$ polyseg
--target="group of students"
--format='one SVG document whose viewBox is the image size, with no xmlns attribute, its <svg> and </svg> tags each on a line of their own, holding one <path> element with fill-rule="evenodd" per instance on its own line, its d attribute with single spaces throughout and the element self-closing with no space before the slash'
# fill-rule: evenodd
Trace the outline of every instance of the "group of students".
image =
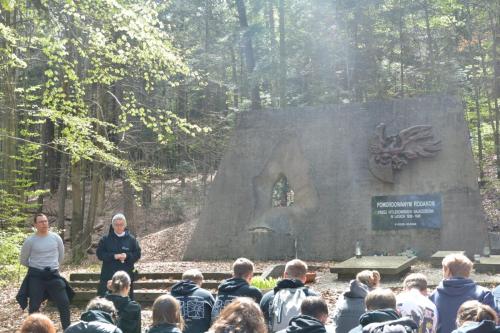
<svg viewBox="0 0 500 333">
<path fill-rule="evenodd" d="M 271 332 L 288 333 L 418 333 L 500 333 L 494 297 L 489 290 L 478 285 L 469 278 L 473 263 L 462 254 L 452 254 L 443 259 L 443 280 L 431 294 L 427 294 L 427 278 L 419 272 L 408 275 L 403 282 L 403 292 L 396 296 L 391 290 L 380 287 L 380 274 L 376 271 L 362 271 L 350 282 L 349 289 L 342 294 L 330 319 L 327 305 L 317 292 L 305 285 L 307 269 L 306 263 L 298 259 L 286 263 L 284 275 L 275 288 L 263 295 L 259 289 L 250 285 L 254 269 L 253 262 L 244 258 L 238 258 L 233 265 L 233 277 L 221 282 L 215 299 L 209 291 L 202 288 L 203 276 L 199 270 L 193 269 L 186 271 L 179 282 L 172 287 L 170 294 L 161 296 L 154 301 L 152 313 L 153 321 L 146 333 L 230 333 L 234 332 L 261 333 Z M 118 271 L 107 284 L 108 292 L 104 298 L 94 298 L 88 305 L 80 320 L 65 329 L 64 333 L 141 333 L 141 306 L 128 296 L 131 284 L 130 276 L 126 272 Z M 21 333 L 52 333 L 56 330 L 49 319 L 40 314 L 31 314 L 22 325 Z M 32 327 L 46 327 L 46 329 L 36 329 Z"/>
</svg>

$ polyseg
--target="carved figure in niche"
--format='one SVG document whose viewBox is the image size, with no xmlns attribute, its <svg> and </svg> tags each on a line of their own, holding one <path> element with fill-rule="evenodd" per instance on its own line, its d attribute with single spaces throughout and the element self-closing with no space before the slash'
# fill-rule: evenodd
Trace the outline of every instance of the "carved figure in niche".
<svg viewBox="0 0 500 333">
<path fill-rule="evenodd" d="M 380 123 L 376 128 L 375 132 L 376 134 L 370 145 L 370 150 L 371 156 L 369 160 L 369 170 L 378 179 L 385 182 L 394 183 L 394 171 L 399 170 L 411 160 L 420 157 L 434 157 L 441 149 L 441 141 L 434 139 L 432 132 L 432 126 L 424 125 L 413 126 L 400 131 L 398 135 L 386 136 L 384 123 Z"/>
<path fill-rule="evenodd" d="M 275 183 L 273 188 L 272 199 L 272 207 L 287 207 L 293 205 L 294 193 L 292 188 L 291 188 L 285 175 L 281 174 L 279 179 Z"/>
</svg>

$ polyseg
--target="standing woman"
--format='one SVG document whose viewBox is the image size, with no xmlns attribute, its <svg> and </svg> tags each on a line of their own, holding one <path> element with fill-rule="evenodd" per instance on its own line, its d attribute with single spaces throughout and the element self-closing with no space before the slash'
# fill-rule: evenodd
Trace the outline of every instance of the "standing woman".
<svg viewBox="0 0 500 333">
<path fill-rule="evenodd" d="M 153 321 L 152 326 L 145 333 L 181 333 L 184 328 L 184 323 L 180 308 L 180 304 L 177 299 L 172 296 L 168 295 L 163 295 L 158 297 L 153 304 L 152 316 Z"/>
<path fill-rule="evenodd" d="M 130 290 L 131 280 L 128 274 L 123 271 L 118 271 L 113 276 L 107 287 L 111 292 L 104 297 L 112 302 L 117 310 L 118 314 L 117 326 L 125 333 L 141 333 L 141 306 L 136 302 L 130 299 L 128 295 Z"/>
<path fill-rule="evenodd" d="M 98 259 L 102 261 L 102 265 L 98 290 L 98 295 L 105 296 L 107 283 L 117 271 L 125 271 L 133 279 L 134 264 L 141 258 L 141 250 L 138 242 L 129 232 L 126 228 L 127 225 L 125 216 L 122 214 L 117 214 L 113 216 L 111 225 L 108 234 L 102 237 L 100 241 L 96 252 Z M 131 282 L 129 295 L 133 300 L 133 285 Z"/>
</svg>

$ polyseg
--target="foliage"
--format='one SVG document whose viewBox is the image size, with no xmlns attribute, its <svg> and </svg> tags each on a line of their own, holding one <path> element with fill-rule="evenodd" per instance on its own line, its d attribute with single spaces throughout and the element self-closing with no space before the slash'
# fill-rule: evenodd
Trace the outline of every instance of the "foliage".
<svg viewBox="0 0 500 333">
<path fill-rule="evenodd" d="M 279 280 L 271 277 L 264 279 L 262 277 L 258 276 L 254 276 L 251 281 L 251 285 L 258 288 L 262 290 L 265 289 L 273 289 L 277 284 Z"/>
<path fill-rule="evenodd" d="M 17 279 L 24 274 L 26 269 L 19 263 L 19 256 L 22 243 L 26 235 L 18 229 L 11 229 L 7 231 L 3 230 L 0 231 L 0 286 L 4 283 Z"/>
</svg>

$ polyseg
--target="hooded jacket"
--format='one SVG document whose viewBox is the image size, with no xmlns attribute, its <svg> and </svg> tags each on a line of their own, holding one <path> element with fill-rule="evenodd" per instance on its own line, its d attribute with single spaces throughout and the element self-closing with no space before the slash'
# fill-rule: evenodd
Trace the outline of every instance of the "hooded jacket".
<svg viewBox="0 0 500 333">
<path fill-rule="evenodd" d="M 349 290 L 343 293 L 343 298 L 338 302 L 332 319 L 336 327 L 336 333 L 347 333 L 359 324 L 359 319 L 364 312 L 365 314 L 365 298 L 369 290 L 368 286 L 356 280 L 351 280 Z"/>
<path fill-rule="evenodd" d="M 213 307 L 211 316 L 213 322 L 217 318 L 222 309 L 230 303 L 237 297 L 249 297 L 255 300 L 258 304 L 262 299 L 262 295 L 261 291 L 257 288 L 249 285 L 247 281 L 241 278 L 234 277 L 229 279 L 225 280 L 219 285 L 218 289 L 218 293 Z"/>
<path fill-rule="evenodd" d="M 262 311 L 264 315 L 265 319 L 268 324 L 270 316 L 269 310 L 270 312 L 270 306 L 273 301 L 275 293 L 282 289 L 289 288 L 299 288 L 304 287 L 304 293 L 308 296 L 320 296 L 320 294 L 313 290 L 306 287 L 303 282 L 297 279 L 281 279 L 278 283 L 274 290 L 267 292 L 262 298 L 260 305 Z"/>
<path fill-rule="evenodd" d="M 110 314 L 106 312 L 98 310 L 91 310 L 82 314 L 80 321 L 68 327 L 63 333 L 123 333 L 121 329 L 114 325 L 112 318 Z"/>
<path fill-rule="evenodd" d="M 181 305 L 181 309 L 185 324 L 184 333 L 195 333 L 204 332 L 208 330 L 210 326 L 212 309 L 215 301 L 212 295 L 209 291 L 199 287 L 195 282 L 188 280 L 182 280 L 172 286 L 171 295 L 179 301 Z"/>
<path fill-rule="evenodd" d="M 182 333 L 180 329 L 174 325 L 165 323 L 166 324 L 162 324 L 154 326 L 146 330 L 146 333 Z"/>
<path fill-rule="evenodd" d="M 113 302 L 118 312 L 118 316 L 117 325 L 124 333 L 141 333 L 141 306 L 136 302 L 132 300 L 127 296 L 123 296 L 112 294 L 107 294 L 105 298 Z"/>
<path fill-rule="evenodd" d="M 408 317 L 404 317 L 404 318 L 376 323 L 371 323 L 363 327 L 363 333 L 413 333 L 417 331 L 418 327 L 417 323 L 412 319 Z"/>
<path fill-rule="evenodd" d="M 99 242 L 96 253 L 98 259 L 102 261 L 102 265 L 100 277 L 100 285 L 99 290 L 103 295 L 106 290 L 106 282 L 111 279 L 114 273 L 118 271 L 126 271 L 133 281 L 133 271 L 135 262 L 139 260 L 141 256 L 141 249 L 135 237 L 131 235 L 127 229 L 125 231 L 125 235 L 121 237 L 117 236 L 111 225 L 108 234 L 102 237 Z M 114 254 L 126 253 L 126 258 L 124 262 L 114 259 Z"/>
<path fill-rule="evenodd" d="M 290 321 L 289 325 L 286 329 L 278 331 L 277 333 L 325 333 L 327 332 L 323 323 L 322 323 L 317 319 L 311 316 L 305 315 L 300 315 L 295 317 Z"/>
<path fill-rule="evenodd" d="M 359 321 L 359 325 L 350 330 L 349 333 L 362 333 L 364 327 L 370 324 L 374 323 L 378 323 L 390 321 L 395 320 L 400 318 L 399 314 L 393 309 L 387 308 L 389 309 L 383 309 L 371 311 L 366 312 L 360 316 Z"/>
<path fill-rule="evenodd" d="M 500 333 L 500 326 L 496 326 L 496 323 L 492 321 L 488 320 L 483 320 L 485 321 L 477 322 L 469 322 L 460 327 L 453 331 L 453 333 Z"/>
<path fill-rule="evenodd" d="M 437 333 L 451 333 L 456 327 L 455 321 L 457 312 L 461 304 L 468 300 L 476 300 L 491 307 L 496 310 L 495 305 L 494 298 L 491 292 L 487 289 L 478 285 L 470 279 L 466 278 L 453 277 L 453 278 L 443 280 L 439 285 L 435 291 L 431 294 L 430 299 L 436 306 L 438 313 Z"/>
</svg>

